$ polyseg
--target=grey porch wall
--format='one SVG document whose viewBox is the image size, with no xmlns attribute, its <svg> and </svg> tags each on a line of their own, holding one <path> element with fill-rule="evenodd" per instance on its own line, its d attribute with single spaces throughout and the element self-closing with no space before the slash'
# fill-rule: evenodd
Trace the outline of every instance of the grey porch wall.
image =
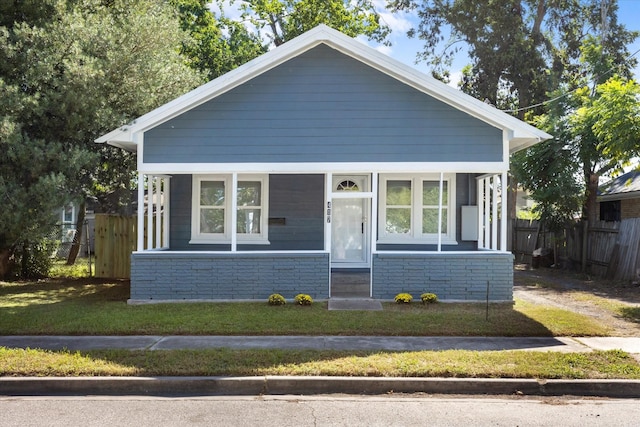
<svg viewBox="0 0 640 427">
<path fill-rule="evenodd" d="M 432 253 L 418 254 L 394 253 L 374 253 L 372 272 L 373 278 L 373 299 L 393 299 L 398 293 L 405 292 L 412 294 L 417 299 L 422 293 L 429 292 L 435 293 L 442 300 L 486 301 L 487 295 L 487 282 L 489 286 L 489 301 L 511 301 L 513 297 L 513 255 L 509 253 L 482 252 L 463 254 Z"/>
<path fill-rule="evenodd" d="M 144 138 L 144 163 L 340 162 L 494 162 L 503 160 L 502 131 L 427 95 L 325 45 L 320 45 L 201 105 L 146 132 Z"/>
<path fill-rule="evenodd" d="M 236 253 L 232 255 L 228 253 L 200 253 L 147 252 L 131 254 L 131 300 L 220 300 L 245 299 L 266 300 L 271 293 L 279 293 L 289 299 L 300 293 L 308 294 L 315 299 L 327 299 L 329 290 L 329 253 L 301 253 L 297 254 L 283 253 L 266 254 Z"/>
<path fill-rule="evenodd" d="M 324 175 L 269 175 L 269 217 L 284 219 L 284 225 L 270 225 L 268 230 L 270 245 L 238 245 L 238 250 L 324 250 Z M 230 245 L 189 244 L 191 237 L 191 207 L 192 175 L 174 175 L 171 180 L 170 219 L 170 248 L 175 251 L 190 250 L 230 250 Z"/>
</svg>

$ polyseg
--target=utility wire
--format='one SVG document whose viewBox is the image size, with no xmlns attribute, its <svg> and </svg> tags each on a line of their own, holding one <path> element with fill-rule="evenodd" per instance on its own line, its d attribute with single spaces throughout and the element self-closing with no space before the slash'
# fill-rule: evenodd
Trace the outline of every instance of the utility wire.
<svg viewBox="0 0 640 427">
<path fill-rule="evenodd" d="M 575 89 L 553 98 L 534 105 L 519 108 L 515 109 L 500 110 L 507 113 L 515 113 L 543 106 L 556 101 L 570 95 L 575 92 L 581 88 L 575 88 Z M 593 79 L 595 81 L 599 80 L 603 77 L 609 74 L 620 66 L 622 64 L 619 64 L 612 67 L 608 70 Z M 633 57 L 640 52 L 640 48 L 633 53 L 628 56 L 623 62 L 624 63 L 628 62 Z"/>
</svg>

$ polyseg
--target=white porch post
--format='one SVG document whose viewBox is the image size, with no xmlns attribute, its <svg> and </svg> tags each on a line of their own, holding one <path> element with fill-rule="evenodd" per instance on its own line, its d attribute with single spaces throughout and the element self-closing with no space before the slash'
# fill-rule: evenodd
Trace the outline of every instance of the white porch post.
<svg viewBox="0 0 640 427">
<path fill-rule="evenodd" d="M 378 195 L 379 197 L 378 173 L 374 172 L 371 177 L 372 181 L 371 186 L 372 190 L 371 207 L 371 222 L 370 226 L 371 232 L 371 255 L 377 251 L 377 236 L 378 214 Z"/>
<path fill-rule="evenodd" d="M 509 222 L 508 213 L 508 173 L 504 170 L 501 177 L 501 229 L 500 248 L 501 251 L 507 251 L 507 235 Z"/>
<path fill-rule="evenodd" d="M 332 184 L 333 176 L 330 172 L 325 174 L 325 188 L 324 221 L 325 227 L 324 238 L 324 250 L 329 252 L 329 257 L 328 276 L 329 288 L 328 295 L 331 296 L 332 289 L 331 282 L 332 282 L 331 275 L 331 263 L 332 259 L 331 247 L 332 231 L 331 227 L 332 213 L 332 190 L 333 186 Z"/>
<path fill-rule="evenodd" d="M 484 232 L 483 247 L 487 249 L 490 245 L 490 196 L 491 198 L 490 182 L 488 176 L 483 179 L 484 183 L 484 198 L 485 196 L 484 205 Z"/>
<path fill-rule="evenodd" d="M 163 205 L 161 188 L 162 188 L 161 184 L 163 180 L 160 176 L 156 176 L 154 182 L 154 203 L 156 208 L 155 217 L 155 242 L 154 249 L 158 249 L 162 247 L 162 223 L 161 218 Z"/>
<path fill-rule="evenodd" d="M 145 176 L 142 172 L 138 172 L 138 191 L 137 197 L 138 201 L 137 218 L 137 251 L 144 251 L 144 194 Z"/>
<path fill-rule="evenodd" d="M 378 186 L 378 172 L 373 172 L 371 176 L 371 189 L 372 193 L 371 204 L 370 239 L 371 239 L 370 262 L 370 288 L 369 297 L 373 297 L 373 271 L 374 265 L 373 260 L 373 256 L 377 249 L 377 238 L 378 216 L 378 197 L 379 193 Z"/>
<path fill-rule="evenodd" d="M 238 180 L 238 176 L 237 172 L 232 173 L 231 204 L 231 252 L 237 252 L 237 229 L 236 231 L 237 223 L 237 202 Z"/>
<path fill-rule="evenodd" d="M 484 185 L 483 179 L 476 179 L 477 189 L 477 196 L 478 216 L 477 220 L 478 222 L 477 227 L 478 237 L 477 235 L 478 243 L 478 249 L 484 248 L 484 235 L 482 231 L 483 229 L 483 213 Z"/>
<path fill-rule="evenodd" d="M 162 219 L 163 227 L 163 231 L 162 248 L 169 248 L 169 232 L 170 210 L 170 176 L 163 177 L 163 193 L 162 191 L 163 199 L 163 215 Z"/>
<path fill-rule="evenodd" d="M 438 225 L 437 229 L 438 231 L 437 252 L 441 252 L 442 248 L 442 212 L 443 190 L 443 172 L 440 173 L 439 188 L 439 194 L 438 217 Z"/>
<path fill-rule="evenodd" d="M 498 175 L 493 175 L 491 179 L 492 181 L 492 204 L 491 223 L 492 227 L 491 250 L 498 250 L 498 202 L 497 198 L 498 194 Z"/>
<path fill-rule="evenodd" d="M 147 175 L 147 222 L 146 226 L 147 232 L 147 249 L 150 250 L 154 248 L 153 241 L 154 234 L 153 231 L 153 216 L 154 198 L 153 196 L 154 192 L 153 188 L 154 184 L 154 175 Z"/>
</svg>

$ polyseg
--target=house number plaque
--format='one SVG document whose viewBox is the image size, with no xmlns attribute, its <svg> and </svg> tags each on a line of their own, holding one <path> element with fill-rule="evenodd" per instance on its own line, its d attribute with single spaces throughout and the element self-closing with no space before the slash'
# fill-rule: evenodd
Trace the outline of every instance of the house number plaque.
<svg viewBox="0 0 640 427">
<path fill-rule="evenodd" d="M 327 202 L 327 223 L 331 223 L 331 201 Z"/>
</svg>

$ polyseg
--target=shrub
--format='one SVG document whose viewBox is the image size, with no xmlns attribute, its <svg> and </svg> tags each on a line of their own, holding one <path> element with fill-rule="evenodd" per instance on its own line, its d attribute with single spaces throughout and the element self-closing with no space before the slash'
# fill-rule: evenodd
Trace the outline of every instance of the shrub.
<svg viewBox="0 0 640 427">
<path fill-rule="evenodd" d="M 396 295 L 394 301 L 398 304 L 409 304 L 412 302 L 413 298 L 411 294 L 407 293 L 400 293 Z"/>
<path fill-rule="evenodd" d="M 285 299 L 282 295 L 275 293 L 269 296 L 268 300 L 268 304 L 274 306 L 278 306 L 287 304 Z"/>
<path fill-rule="evenodd" d="M 433 293 L 422 293 L 420 297 L 423 304 L 428 304 L 437 303 L 438 301 L 437 295 Z"/>
<path fill-rule="evenodd" d="M 295 296 L 294 300 L 296 304 L 301 305 L 312 305 L 313 301 L 312 297 L 306 294 L 299 294 Z"/>
</svg>

